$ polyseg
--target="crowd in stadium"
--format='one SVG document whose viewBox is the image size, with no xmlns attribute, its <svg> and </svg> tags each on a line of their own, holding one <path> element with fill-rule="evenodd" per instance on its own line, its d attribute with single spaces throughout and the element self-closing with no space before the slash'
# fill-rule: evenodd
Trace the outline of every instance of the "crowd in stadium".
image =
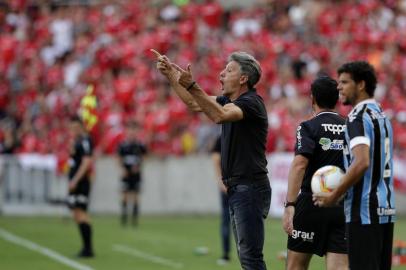
<svg viewBox="0 0 406 270">
<path fill-rule="evenodd" d="M 248 8 L 223 8 L 217 0 L 185 1 L 99 1 L 95 3 L 62 5 L 70 1 L 60 1 L 53 6 L 45 1 L 13 0 L 0 3 L 0 153 L 53 153 L 63 158 L 67 152 L 67 123 L 70 116 L 80 112 L 88 86 L 93 86 L 98 105 L 90 112 L 98 118 L 91 132 L 98 154 L 113 154 L 122 137 L 125 124 L 131 120 L 137 121 L 142 127 L 141 137 L 153 154 L 165 156 L 171 154 L 179 155 L 207 151 L 219 132 L 218 127 L 202 115 L 189 112 L 183 104 L 170 90 L 169 86 L 155 68 L 155 59 L 148 49 L 153 48 L 168 56 L 183 67 L 190 63 L 199 85 L 211 95 L 220 95 L 219 72 L 232 51 L 248 51 L 260 60 L 263 70 L 261 81 L 257 88 L 266 101 L 269 119 L 268 151 L 293 151 L 295 139 L 295 126 L 310 116 L 309 83 L 320 73 L 327 73 L 336 77 L 336 68 L 348 60 L 367 60 L 376 68 L 379 78 L 376 97 L 392 120 L 395 131 L 395 149 L 399 156 L 406 147 L 406 36 L 406 1 L 379 0 L 351 1 L 300 1 L 268 0 Z M 349 109 L 339 105 L 339 111 L 345 116 Z"/>
</svg>

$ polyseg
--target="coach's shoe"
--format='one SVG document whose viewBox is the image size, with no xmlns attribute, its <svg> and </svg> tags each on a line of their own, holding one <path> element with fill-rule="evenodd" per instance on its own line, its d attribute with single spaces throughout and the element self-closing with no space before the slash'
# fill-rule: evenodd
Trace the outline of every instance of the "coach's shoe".
<svg viewBox="0 0 406 270">
<path fill-rule="evenodd" d="M 78 259 L 79 258 L 91 258 L 95 256 L 93 252 L 92 251 L 84 250 L 83 250 L 81 251 L 77 254 Z"/>
</svg>

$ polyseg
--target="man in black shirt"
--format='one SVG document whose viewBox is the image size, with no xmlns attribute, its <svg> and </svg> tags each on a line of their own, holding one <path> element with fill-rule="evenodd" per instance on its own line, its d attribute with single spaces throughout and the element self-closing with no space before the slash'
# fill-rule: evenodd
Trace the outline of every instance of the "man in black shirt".
<svg viewBox="0 0 406 270">
<path fill-rule="evenodd" d="M 92 143 L 84 127 L 83 123 L 79 117 L 72 117 L 70 125 L 70 130 L 74 140 L 71 149 L 71 157 L 69 161 L 69 188 L 68 205 L 72 212 L 75 221 L 78 225 L 83 244 L 83 247 L 77 256 L 81 257 L 93 257 L 92 238 L 92 229 L 87 211 L 89 200 L 90 187 L 91 185 L 90 179 L 92 160 Z"/>
<path fill-rule="evenodd" d="M 326 255 L 326 263 L 327 269 L 348 269 L 348 261 L 346 251 L 344 210 L 342 205 L 329 208 L 321 208 L 314 205 L 312 200 L 311 179 L 316 170 L 327 165 L 334 165 L 343 169 L 343 150 L 345 127 L 345 120 L 334 111 L 338 98 L 337 82 L 325 75 L 316 79 L 311 85 L 312 105 L 315 116 L 309 120 L 302 122 L 297 129 L 295 156 L 289 172 L 287 198 L 283 220 L 283 227 L 288 235 L 288 244 L 287 269 L 307 269 L 313 254 L 321 256 Z"/>
<path fill-rule="evenodd" d="M 119 144 L 117 152 L 118 152 L 120 166 L 122 169 L 122 210 L 121 221 L 122 225 L 125 225 L 127 221 L 127 205 L 129 201 L 132 201 L 133 206 L 132 217 L 132 222 L 133 226 L 136 226 L 138 221 L 138 206 L 139 198 L 138 198 L 141 180 L 141 165 L 143 157 L 147 151 L 146 146 L 137 140 L 138 123 L 132 122 L 127 124 L 126 131 L 126 137 L 124 141 Z"/>
<path fill-rule="evenodd" d="M 165 57 L 154 51 L 158 58 L 157 68 L 168 80 L 172 88 L 187 106 L 194 111 L 202 111 L 215 123 L 222 124 L 221 145 L 221 165 L 223 181 L 226 187 L 229 196 L 230 214 L 238 253 L 241 265 L 244 270 L 261 270 L 267 268 L 263 259 L 264 229 L 264 218 L 268 216 L 271 198 L 271 190 L 267 174 L 265 149 L 268 127 L 267 113 L 262 97 L 258 95 L 254 87 L 260 79 L 261 69 L 257 60 L 252 56 L 244 52 L 235 52 L 230 55 L 226 67 L 220 74 L 220 81 L 222 85 L 222 96 L 208 96 L 193 79 L 190 64 L 185 71 Z"/>
</svg>

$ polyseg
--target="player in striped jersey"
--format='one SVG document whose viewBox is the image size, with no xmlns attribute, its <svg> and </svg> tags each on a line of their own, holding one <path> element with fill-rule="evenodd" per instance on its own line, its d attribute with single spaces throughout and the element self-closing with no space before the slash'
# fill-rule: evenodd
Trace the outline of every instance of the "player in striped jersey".
<svg viewBox="0 0 406 270">
<path fill-rule="evenodd" d="M 372 66 L 366 62 L 358 61 L 345 64 L 338 69 L 340 97 L 344 105 L 349 105 L 353 107 L 346 120 L 346 144 L 344 150 L 346 172 L 339 187 L 327 196 L 314 195 L 315 204 L 322 206 L 328 206 L 337 202 L 346 192 L 344 212 L 345 211 L 347 227 L 350 269 L 377 270 L 391 269 L 391 259 L 395 213 L 393 179 L 393 137 L 391 124 L 373 97 L 377 82 L 375 72 Z"/>
</svg>

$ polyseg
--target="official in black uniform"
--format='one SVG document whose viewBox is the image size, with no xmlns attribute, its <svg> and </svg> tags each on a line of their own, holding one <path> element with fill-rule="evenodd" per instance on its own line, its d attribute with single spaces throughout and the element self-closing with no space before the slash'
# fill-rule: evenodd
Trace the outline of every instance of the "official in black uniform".
<svg viewBox="0 0 406 270">
<path fill-rule="evenodd" d="M 117 150 L 118 154 L 120 167 L 122 168 L 122 210 L 121 221 L 122 225 L 126 225 L 127 221 L 128 203 L 132 201 L 132 225 L 136 226 L 138 222 L 139 202 L 139 195 L 141 180 L 141 167 L 143 158 L 147 151 L 146 146 L 137 140 L 137 136 L 139 125 L 135 122 L 129 122 L 126 127 L 126 137 L 124 141 L 120 143 Z"/>
<path fill-rule="evenodd" d="M 220 80 L 222 87 L 222 96 L 208 96 L 193 79 L 190 64 L 185 70 L 170 61 L 167 57 L 155 52 L 158 58 L 157 68 L 168 80 L 172 88 L 187 106 L 194 111 L 202 111 L 215 123 L 222 124 L 221 145 L 221 164 L 223 181 L 228 190 L 231 221 L 237 246 L 237 250 L 242 268 L 246 270 L 262 270 L 266 268 L 263 256 L 264 234 L 264 218 L 268 216 L 271 198 L 271 190 L 267 173 L 267 162 L 265 154 L 265 148 L 268 129 L 268 121 L 266 109 L 262 98 L 254 88 L 261 76 L 261 69 L 257 60 L 252 56 L 244 52 L 235 52 L 230 55 L 226 67 L 220 74 Z"/>
<path fill-rule="evenodd" d="M 283 228 L 288 234 L 288 246 L 287 269 L 307 269 L 313 254 L 320 256 L 326 255 L 326 263 L 327 269 L 348 269 L 348 262 L 346 250 L 344 209 L 342 205 L 329 208 L 320 208 L 312 203 L 311 179 L 316 170 L 327 165 L 334 165 L 344 169 L 343 156 L 343 151 L 345 127 L 345 119 L 334 112 L 338 97 L 337 82 L 329 77 L 321 76 L 313 81 L 311 87 L 312 107 L 316 115 L 311 119 L 301 123 L 297 129 L 295 152 L 295 156 L 289 172 L 287 197 L 283 219 Z"/>
<path fill-rule="evenodd" d="M 69 161 L 69 188 L 68 205 L 72 212 L 75 221 L 78 225 L 83 244 L 83 248 L 78 254 L 79 257 L 93 257 L 94 255 L 92 245 L 92 228 L 89 216 L 87 212 L 91 182 L 90 178 L 92 162 L 92 154 L 93 148 L 92 143 L 86 131 L 82 121 L 79 117 L 71 117 L 70 130 L 74 140 L 71 149 L 71 157 Z"/>
</svg>

